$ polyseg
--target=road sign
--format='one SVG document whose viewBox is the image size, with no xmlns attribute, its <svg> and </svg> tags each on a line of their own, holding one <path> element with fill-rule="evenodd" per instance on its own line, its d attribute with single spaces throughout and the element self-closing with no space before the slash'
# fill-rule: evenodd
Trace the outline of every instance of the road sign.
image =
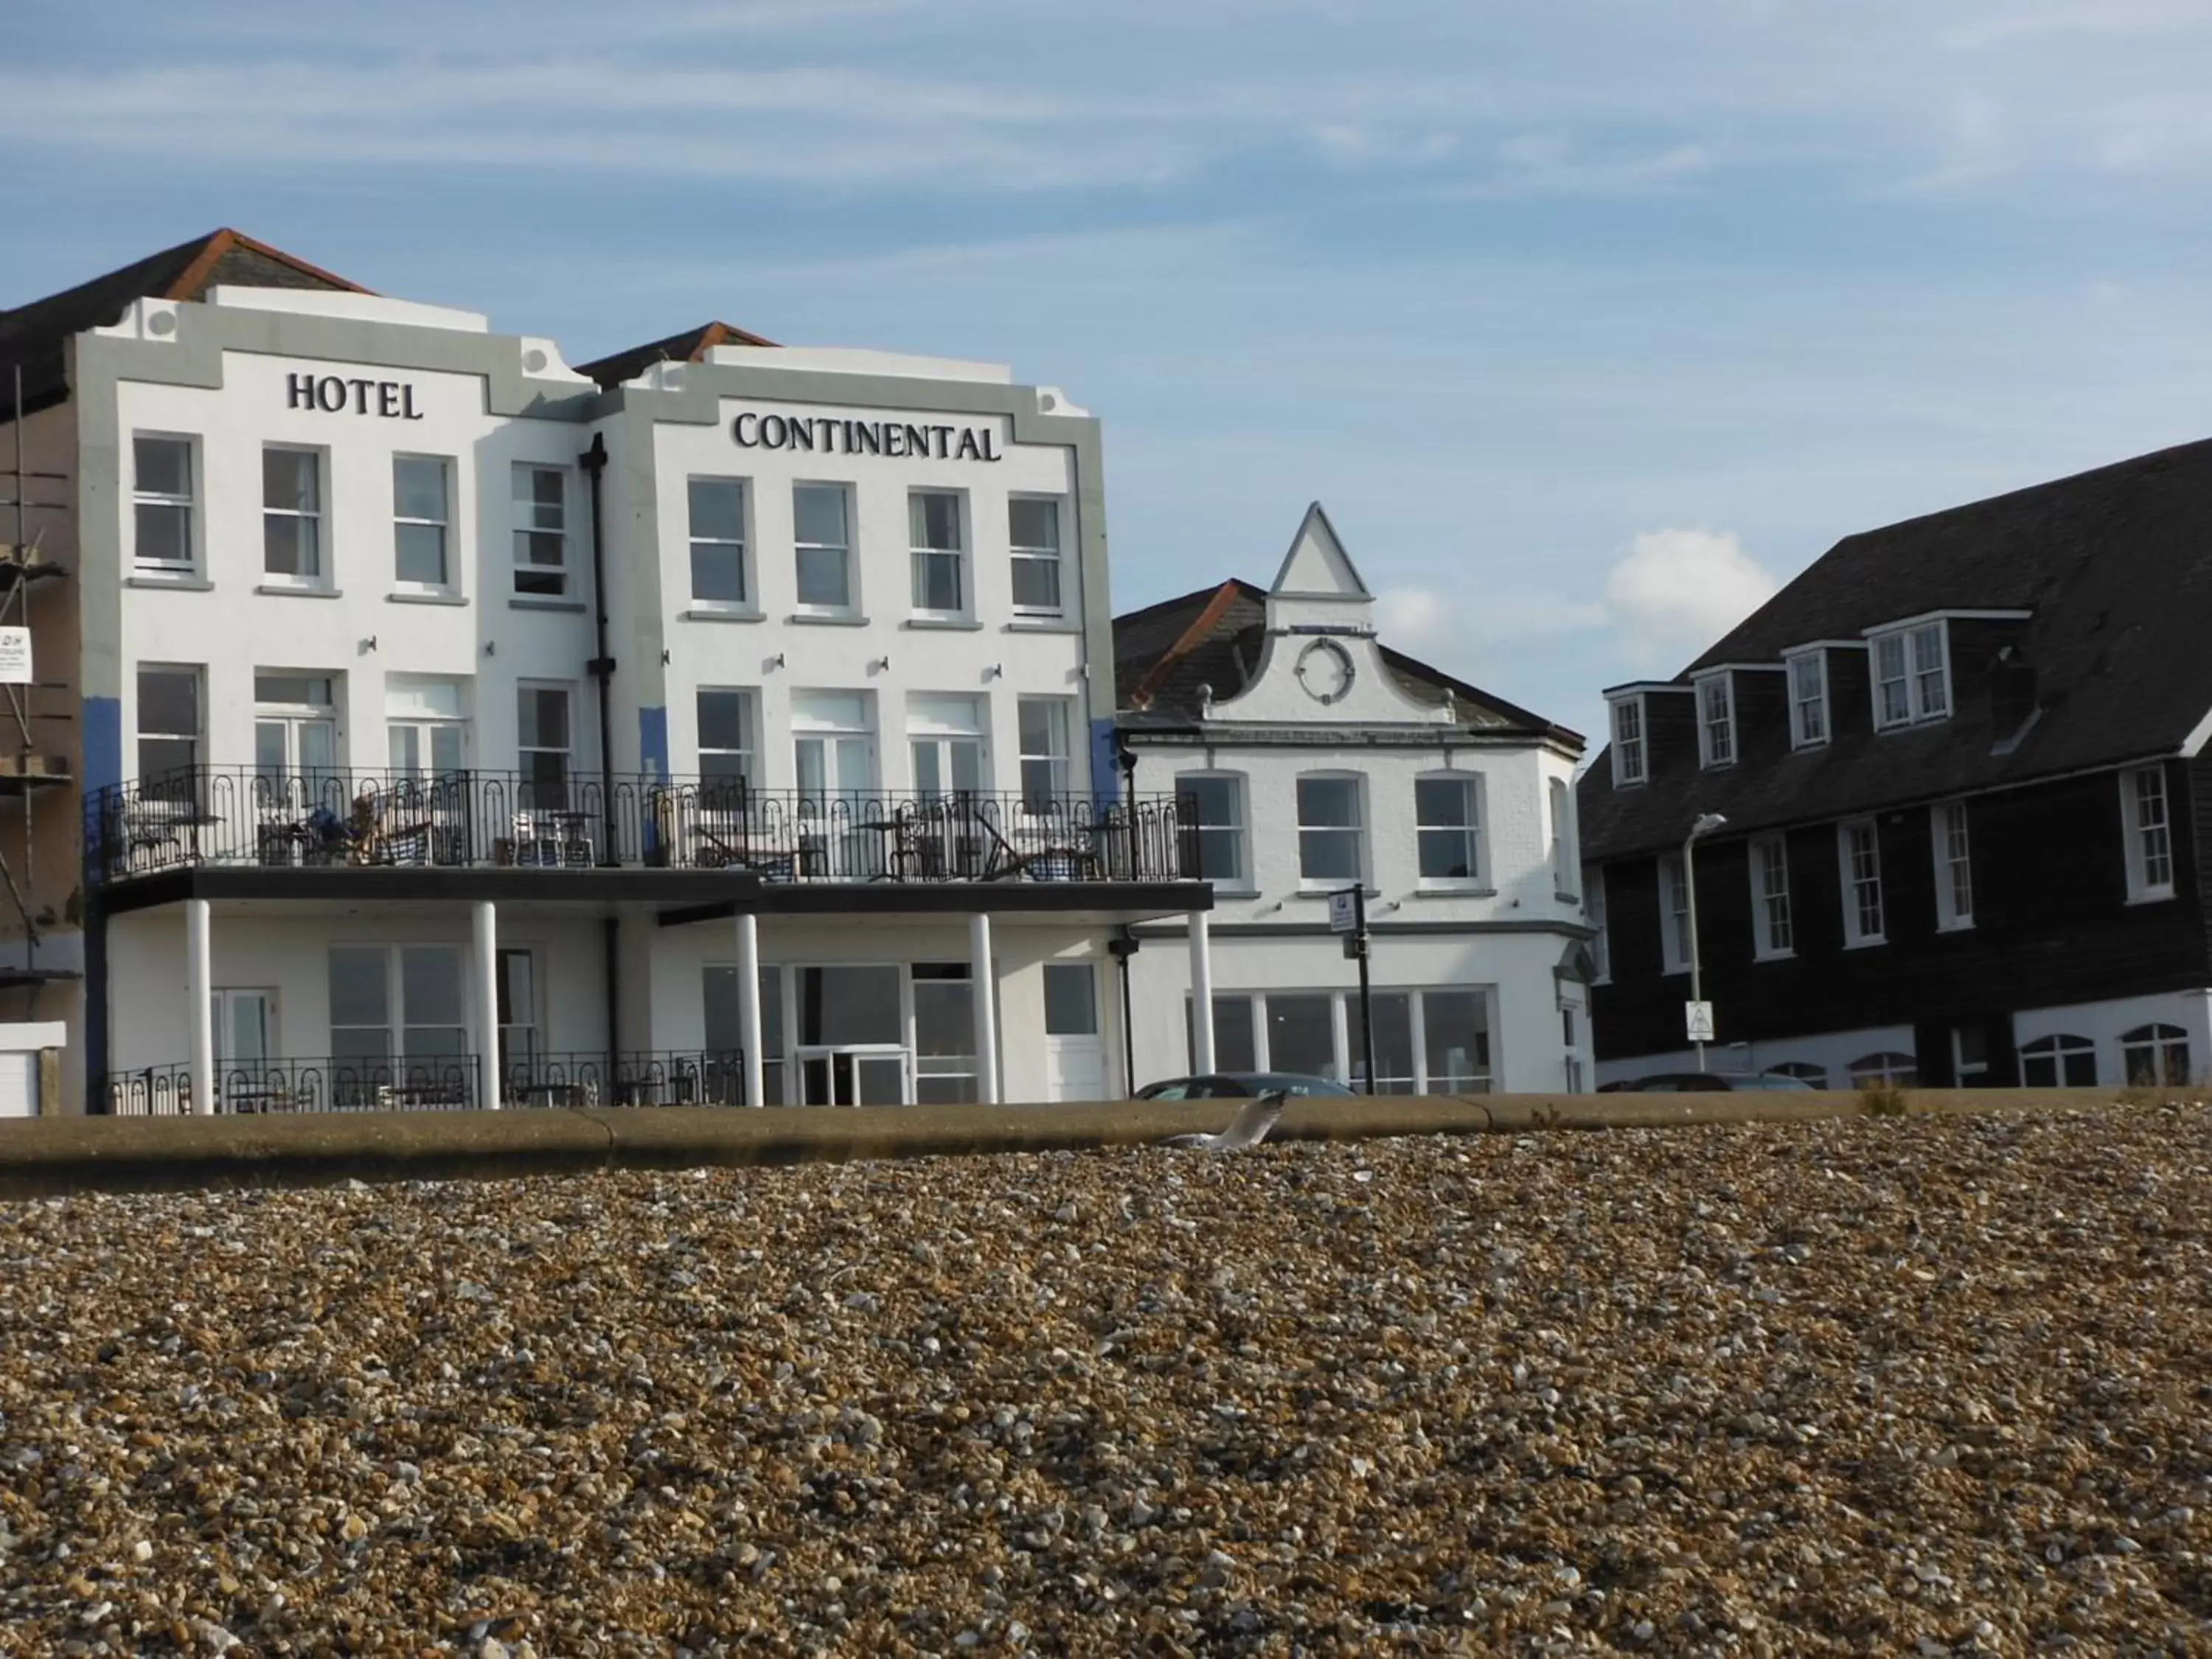
<svg viewBox="0 0 2212 1659">
<path fill-rule="evenodd" d="M 1693 1043 L 1716 1042 L 1713 1006 L 1711 1001 L 1688 1001 L 1684 1004 L 1688 1041 Z"/>
<path fill-rule="evenodd" d="M 1350 933 L 1358 931 L 1361 921 L 1358 889 L 1347 889 L 1333 892 L 1329 895 L 1329 917 L 1331 932 L 1336 933 Z"/>
</svg>

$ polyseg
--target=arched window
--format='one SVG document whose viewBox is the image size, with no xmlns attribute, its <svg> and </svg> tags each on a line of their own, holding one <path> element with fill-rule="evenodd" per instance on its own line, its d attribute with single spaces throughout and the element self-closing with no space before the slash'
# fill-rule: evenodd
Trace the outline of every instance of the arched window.
<svg viewBox="0 0 2212 1659">
<path fill-rule="evenodd" d="M 2164 1024 L 2150 1024 L 2124 1032 L 2121 1038 L 2124 1076 L 2130 1085 L 2176 1085 L 2190 1081 L 2191 1059 L 2186 1032 L 2179 1027 Z"/>
<path fill-rule="evenodd" d="M 1851 1087 L 1861 1088 L 1874 1086 L 1902 1088 L 1917 1086 L 1917 1060 L 1913 1055 L 1893 1051 L 1884 1051 L 1861 1057 L 1850 1064 L 1848 1069 Z"/>
<path fill-rule="evenodd" d="M 2091 1087 L 2098 1082 L 2095 1048 L 2091 1040 L 2074 1035 L 2059 1034 L 2043 1037 L 2022 1045 L 2020 1051 L 2022 1083 L 2027 1087 Z"/>
<path fill-rule="evenodd" d="M 1786 1061 L 1764 1067 L 1768 1073 L 1802 1079 L 1817 1090 L 1827 1088 L 1828 1072 L 1825 1066 L 1808 1062 Z"/>
</svg>

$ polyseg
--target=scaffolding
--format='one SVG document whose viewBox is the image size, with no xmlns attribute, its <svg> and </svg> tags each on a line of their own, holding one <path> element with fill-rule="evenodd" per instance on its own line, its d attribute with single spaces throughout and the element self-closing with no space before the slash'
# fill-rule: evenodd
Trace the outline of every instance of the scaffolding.
<svg viewBox="0 0 2212 1659">
<path fill-rule="evenodd" d="M 24 952 L 20 964 L 0 964 L 0 988 L 25 988 L 32 994 L 54 981 L 80 977 L 75 968 L 41 967 L 38 952 L 43 933 L 63 920 L 50 905 L 40 904 L 36 883 L 36 802 L 40 797 L 69 788 L 73 779 L 68 757 L 40 739 L 38 728 L 76 719 L 73 712 L 40 712 L 32 707 L 35 691 L 73 691 L 72 682 L 35 680 L 36 641 L 32 637 L 31 593 L 42 584 L 67 578 L 67 568 L 46 557 L 44 527 L 33 527 L 33 514 L 71 511 L 68 473 L 36 470 L 27 465 L 22 368 L 12 364 L 7 370 L 9 397 L 4 415 L 12 437 L 7 465 L 0 470 L 0 629 L 22 629 L 20 635 L 0 633 L 0 656 L 7 656 L 18 641 L 29 641 L 22 676 L 0 678 L 0 885 L 20 919 Z M 16 814 L 9 809 L 20 800 L 20 853 L 14 845 Z"/>
</svg>

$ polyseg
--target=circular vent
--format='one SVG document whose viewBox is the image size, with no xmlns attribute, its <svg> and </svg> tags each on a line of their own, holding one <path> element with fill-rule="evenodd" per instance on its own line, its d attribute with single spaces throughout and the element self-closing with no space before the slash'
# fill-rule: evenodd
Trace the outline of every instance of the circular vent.
<svg viewBox="0 0 2212 1659">
<path fill-rule="evenodd" d="M 533 374 L 543 371 L 550 362 L 547 353 L 542 349 L 533 348 L 525 351 L 522 357 L 522 364 L 526 370 Z"/>
<path fill-rule="evenodd" d="M 148 332 L 156 337 L 166 337 L 174 333 L 177 325 L 176 318 L 173 313 L 164 311 L 153 313 L 148 319 L 146 325 Z"/>
</svg>

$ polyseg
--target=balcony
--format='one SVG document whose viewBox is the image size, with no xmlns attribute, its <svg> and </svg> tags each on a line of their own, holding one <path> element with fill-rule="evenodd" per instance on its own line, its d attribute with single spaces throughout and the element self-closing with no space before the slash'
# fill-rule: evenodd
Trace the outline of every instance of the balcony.
<svg viewBox="0 0 2212 1659">
<path fill-rule="evenodd" d="M 476 771 L 425 775 L 386 771 L 270 773 L 247 767 L 197 767 L 90 793 L 86 807 L 88 881 L 97 886 L 191 868 L 480 868 L 732 870 L 770 883 L 1169 882 L 1196 878 L 1195 815 L 1174 795 L 1100 800 L 1088 794 L 775 791 L 720 780 L 544 775 Z"/>
<path fill-rule="evenodd" d="M 215 1112 L 222 1115 L 316 1113 L 335 1111 L 476 1109 L 495 1103 L 480 1094 L 481 1056 L 455 1054 L 404 1060 L 359 1056 L 226 1061 L 215 1067 Z M 500 1101 L 511 1107 L 737 1106 L 744 1104 L 743 1056 L 733 1050 L 709 1053 L 641 1052 L 539 1054 L 499 1066 Z M 178 1062 L 107 1075 L 99 1095 L 110 1115 L 191 1116 L 195 1110 L 190 1063 Z"/>
</svg>

